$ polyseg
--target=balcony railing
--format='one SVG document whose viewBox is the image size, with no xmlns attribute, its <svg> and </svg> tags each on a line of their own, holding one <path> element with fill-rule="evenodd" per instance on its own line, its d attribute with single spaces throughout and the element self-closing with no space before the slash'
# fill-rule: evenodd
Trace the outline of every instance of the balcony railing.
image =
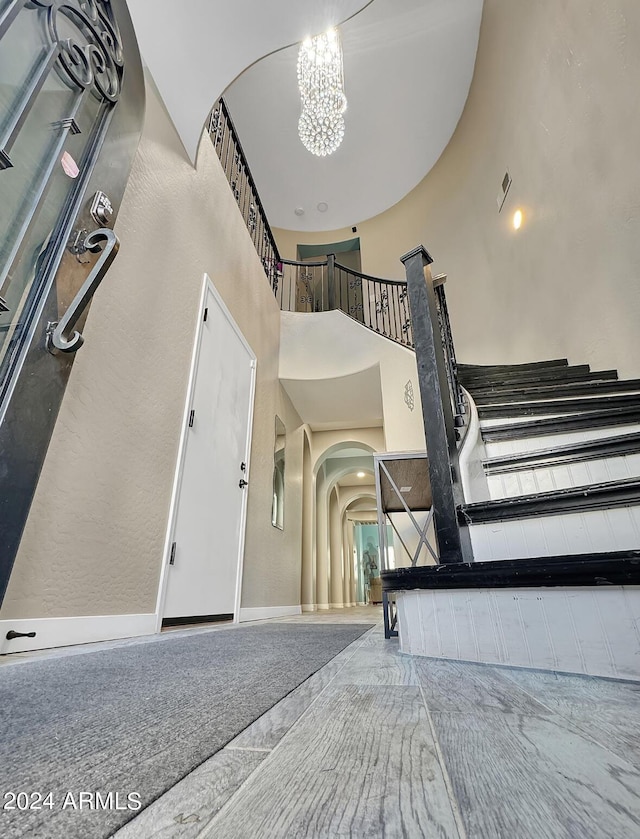
<svg viewBox="0 0 640 839">
<path fill-rule="evenodd" d="M 227 106 L 222 98 L 213 107 L 207 122 L 207 129 L 272 289 L 282 310 L 293 312 L 324 312 L 338 309 L 376 333 L 413 350 L 414 345 L 406 281 L 387 280 L 360 273 L 338 263 L 334 255 L 329 255 L 325 260 L 298 262 L 281 258 L 244 152 Z M 441 336 L 453 415 L 456 425 L 464 425 L 465 404 L 458 381 L 455 354 L 444 287 L 446 275 L 438 275 L 433 278 L 437 314 Z"/>
<path fill-rule="evenodd" d="M 336 262 L 335 256 L 331 255 L 324 261 L 298 262 L 282 260 L 281 276 L 275 294 L 282 310 L 294 312 L 324 312 L 338 309 L 373 331 L 407 347 L 413 348 L 406 282 L 380 279 L 353 270 Z"/>
<path fill-rule="evenodd" d="M 207 121 L 207 129 L 237 203 L 265 272 L 273 289 L 277 288 L 280 261 L 278 250 L 245 155 L 225 102 L 221 97 L 214 106 Z"/>
</svg>

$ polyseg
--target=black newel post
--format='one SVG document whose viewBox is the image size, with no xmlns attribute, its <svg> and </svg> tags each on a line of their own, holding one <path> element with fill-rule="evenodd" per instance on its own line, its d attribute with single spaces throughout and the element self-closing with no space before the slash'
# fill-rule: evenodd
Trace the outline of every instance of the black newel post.
<svg viewBox="0 0 640 839">
<path fill-rule="evenodd" d="M 430 265 L 434 261 L 422 245 L 401 257 L 406 272 L 410 315 L 415 349 L 433 501 L 435 531 L 438 544 L 440 563 L 447 564 L 473 561 L 471 542 L 467 526 L 459 524 L 455 508 L 464 501 L 460 480 L 454 421 L 451 407 L 445 363 Z"/>
</svg>

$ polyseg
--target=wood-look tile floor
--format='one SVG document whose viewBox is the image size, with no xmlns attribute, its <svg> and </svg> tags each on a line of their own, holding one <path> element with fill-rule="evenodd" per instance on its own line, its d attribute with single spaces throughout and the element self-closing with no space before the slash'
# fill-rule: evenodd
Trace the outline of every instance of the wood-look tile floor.
<svg viewBox="0 0 640 839">
<path fill-rule="evenodd" d="M 356 839 L 443 837 L 466 839 L 624 839 L 640 836 L 640 684 L 403 656 L 398 651 L 397 640 L 384 641 L 379 608 L 354 608 L 278 620 L 312 622 L 377 621 L 376 627 L 359 639 L 116 834 L 117 839 Z"/>
</svg>

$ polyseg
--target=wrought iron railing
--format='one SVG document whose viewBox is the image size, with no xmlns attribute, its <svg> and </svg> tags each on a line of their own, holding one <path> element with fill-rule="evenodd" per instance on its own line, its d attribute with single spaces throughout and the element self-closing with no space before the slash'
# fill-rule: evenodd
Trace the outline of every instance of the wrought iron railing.
<svg viewBox="0 0 640 839">
<path fill-rule="evenodd" d="M 225 101 L 221 97 L 213 108 L 207 122 L 207 129 L 222 166 L 268 279 L 274 291 L 277 289 L 280 272 L 280 259 L 277 247 L 246 158 Z"/>
<path fill-rule="evenodd" d="M 281 260 L 279 276 L 275 294 L 282 310 L 294 312 L 322 312 L 338 309 L 370 329 L 402 345 L 414 349 L 406 281 L 385 280 L 357 272 L 336 262 L 331 254 L 326 260 L 305 262 Z M 437 313 L 451 402 L 456 425 L 464 426 L 465 402 L 458 379 L 455 352 L 445 292 L 446 274 L 433 277 Z"/>
<path fill-rule="evenodd" d="M 329 255 L 326 260 L 299 262 L 281 259 L 246 158 L 227 106 L 221 97 L 214 106 L 207 122 L 207 129 L 267 277 L 282 310 L 294 312 L 322 312 L 340 310 L 368 328 L 408 348 L 414 347 L 406 281 L 380 279 L 355 271 L 336 262 L 335 255 Z M 437 313 L 444 354 L 453 415 L 457 426 L 464 425 L 465 402 L 458 380 L 454 347 L 444 287 L 446 275 L 433 277 Z"/>
<path fill-rule="evenodd" d="M 331 254 L 325 261 L 301 262 L 282 260 L 282 274 L 275 294 L 282 310 L 296 312 L 323 312 L 337 309 L 376 332 L 407 347 L 413 347 L 406 282 L 380 279 L 355 271 L 336 262 Z"/>
<path fill-rule="evenodd" d="M 433 278 L 437 316 L 439 324 L 443 349 L 453 416 L 456 427 L 460 427 L 465 424 L 466 402 L 458 377 L 455 350 L 445 291 L 446 275 L 440 275 Z"/>
</svg>

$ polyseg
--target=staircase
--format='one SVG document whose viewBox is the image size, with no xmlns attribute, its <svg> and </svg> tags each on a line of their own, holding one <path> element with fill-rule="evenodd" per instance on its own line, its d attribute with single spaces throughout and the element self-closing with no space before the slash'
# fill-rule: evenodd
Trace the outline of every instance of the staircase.
<svg viewBox="0 0 640 839">
<path fill-rule="evenodd" d="M 469 485 L 480 498 L 467 498 L 457 509 L 460 523 L 469 527 L 474 562 L 383 572 L 383 588 L 396 592 L 401 651 L 413 654 L 640 680 L 640 508 L 640 380 L 619 381 L 616 371 L 592 372 L 587 365 L 571 366 L 565 358 L 528 364 L 487 366 L 457 365 L 457 376 L 470 397 L 471 414 L 478 417 L 464 444 L 476 450 L 462 462 L 480 464 L 480 472 Z"/>
<path fill-rule="evenodd" d="M 458 377 L 475 402 L 480 422 L 479 446 L 486 483 L 486 498 L 468 500 L 458 510 L 469 525 L 475 561 L 619 552 L 640 547 L 640 380 L 619 381 L 615 370 L 592 373 L 587 365 L 572 366 L 564 359 L 520 365 L 490 366 L 458 365 Z"/>
<path fill-rule="evenodd" d="M 422 245 L 402 257 L 408 282 L 371 277 L 339 265 L 333 255 L 314 263 L 289 262 L 280 256 L 227 108 L 220 99 L 208 119 L 208 130 L 275 296 L 282 311 L 315 313 L 338 309 L 363 326 L 415 352 L 440 564 L 381 571 L 384 597 L 395 592 L 401 652 L 413 654 L 626 678 L 640 681 L 640 505 L 640 380 L 619 381 L 616 370 L 592 372 L 588 365 L 569 365 L 566 359 L 511 365 L 457 365 L 442 277 L 431 276 L 431 257 Z M 463 500 L 464 474 L 468 491 Z M 471 397 L 467 407 L 463 387 Z"/>
</svg>

